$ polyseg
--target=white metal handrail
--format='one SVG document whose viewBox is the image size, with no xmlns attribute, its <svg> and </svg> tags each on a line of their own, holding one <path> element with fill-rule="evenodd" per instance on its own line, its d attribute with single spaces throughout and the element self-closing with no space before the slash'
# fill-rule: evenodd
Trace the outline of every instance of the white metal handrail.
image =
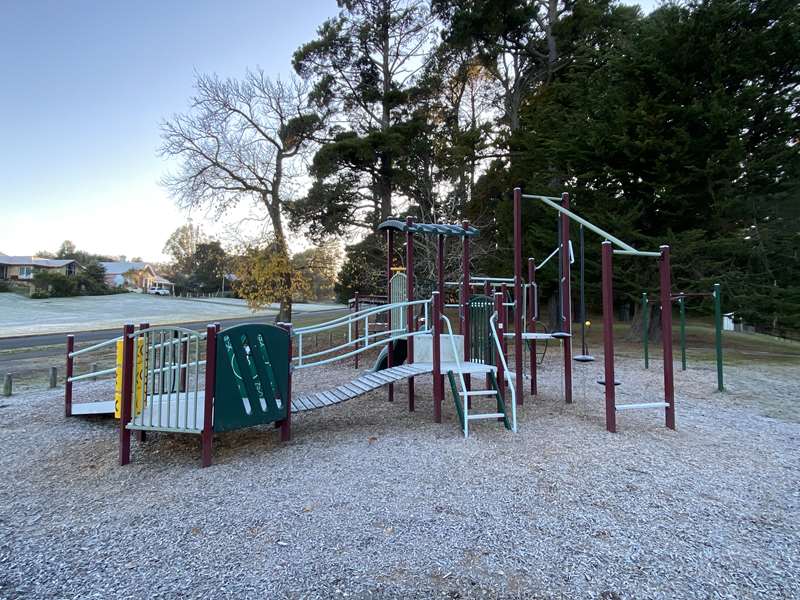
<svg viewBox="0 0 800 600">
<path fill-rule="evenodd" d="M 80 355 L 114 344 L 119 341 L 123 340 L 123 336 L 119 336 L 114 338 L 113 338 L 88 347 L 83 349 L 74 351 L 68 354 L 68 358 L 73 358 Z"/>
<path fill-rule="evenodd" d="M 498 314 L 496 310 L 490 318 L 490 326 L 497 350 L 497 353 L 500 358 L 504 371 L 504 377 L 509 380 L 511 393 L 512 423 L 512 431 L 517 432 L 516 407 L 516 401 L 515 382 L 511 381 L 510 375 L 510 371 L 507 364 L 500 339 L 497 332 L 497 324 Z M 522 376 L 518 372 L 517 377 Z"/>
<path fill-rule="evenodd" d="M 428 319 L 430 299 L 390 303 L 359 311 L 316 325 L 295 329 L 292 334 L 297 340 L 296 345 L 297 351 L 292 360 L 296 368 L 300 369 L 344 359 L 396 340 L 405 339 L 429 332 Z M 425 325 L 418 331 L 411 333 L 404 322 L 402 326 L 375 332 L 371 326 L 370 317 L 399 310 L 403 311 L 413 306 L 423 306 L 425 314 Z M 346 328 L 346 337 L 343 343 L 307 354 L 304 349 L 304 340 L 310 335 L 332 330 L 337 328 Z M 321 358 L 347 349 L 356 346 L 352 351 Z M 354 329 L 362 324 L 363 319 L 363 330 L 354 336 Z M 319 359 L 308 362 L 309 359 Z"/>
<path fill-rule="evenodd" d="M 417 336 L 431 334 L 432 330 L 428 329 L 423 329 L 410 333 L 406 333 L 387 339 L 382 340 L 363 346 L 361 346 L 352 351 L 321 360 L 310 363 L 300 362 L 300 357 L 293 357 L 292 361 L 298 361 L 298 364 L 294 365 L 294 369 L 302 369 L 326 364 L 351 357 L 377 347 L 382 346 L 392 341 L 411 338 Z M 351 345 L 359 340 L 355 340 L 352 342 L 343 346 Z M 335 349 L 328 349 L 329 352 Z M 307 355 L 301 358 L 307 358 Z"/>
<path fill-rule="evenodd" d="M 453 358 L 458 372 L 462 392 L 467 392 L 467 387 L 463 372 L 459 358 L 459 354 L 456 345 L 453 330 L 449 319 L 446 315 L 442 314 L 440 316 L 447 326 L 448 332 L 448 336 L 453 354 Z M 462 412 L 464 420 L 463 429 L 466 437 L 468 434 L 468 424 L 469 420 L 468 415 L 468 398 L 462 394 L 461 398 L 457 399 L 461 402 L 463 408 Z"/>
<path fill-rule="evenodd" d="M 366 317 L 372 316 L 389 311 L 395 308 L 430 304 L 430 299 L 422 300 L 399 302 L 361 310 L 317 325 L 312 325 L 294 329 L 292 333 L 296 336 L 325 331 L 357 321 Z"/>
</svg>

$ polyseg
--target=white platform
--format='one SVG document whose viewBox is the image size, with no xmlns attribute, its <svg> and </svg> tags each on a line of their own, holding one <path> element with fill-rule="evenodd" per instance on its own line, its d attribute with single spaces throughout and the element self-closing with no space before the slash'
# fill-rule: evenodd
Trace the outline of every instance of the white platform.
<svg viewBox="0 0 800 600">
<path fill-rule="evenodd" d="M 433 359 L 433 335 L 420 335 L 414 337 L 414 364 L 431 363 Z M 440 360 L 443 362 L 454 362 L 455 358 L 453 355 L 453 346 L 447 334 L 440 335 Z M 454 335 L 453 338 L 459 359 L 464 356 L 464 339 L 462 335 Z"/>
<path fill-rule="evenodd" d="M 74 416 L 98 414 L 114 414 L 115 402 L 111 400 L 109 401 L 92 402 L 72 403 L 72 415 Z"/>
</svg>

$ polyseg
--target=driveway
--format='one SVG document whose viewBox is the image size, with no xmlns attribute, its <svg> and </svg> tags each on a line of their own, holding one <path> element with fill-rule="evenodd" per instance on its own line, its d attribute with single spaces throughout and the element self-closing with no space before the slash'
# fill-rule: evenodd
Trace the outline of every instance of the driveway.
<svg viewBox="0 0 800 600">
<path fill-rule="evenodd" d="M 243 300 L 220 298 L 194 299 L 154 296 L 132 293 L 103 296 L 87 296 L 36 300 L 9 293 L 0 293 L 0 338 L 53 333 L 63 333 L 115 328 L 127 322 L 147 322 L 152 325 L 182 322 L 206 321 L 252 317 L 269 317 L 277 314 L 277 304 L 258 311 L 251 311 Z M 343 307 L 336 304 L 295 304 L 293 310 L 298 313 L 320 312 Z"/>
</svg>

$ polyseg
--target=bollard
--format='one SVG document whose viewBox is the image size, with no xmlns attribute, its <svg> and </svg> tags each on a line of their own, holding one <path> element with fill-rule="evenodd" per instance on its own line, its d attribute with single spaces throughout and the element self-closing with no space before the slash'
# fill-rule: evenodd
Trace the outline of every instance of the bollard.
<svg viewBox="0 0 800 600">
<path fill-rule="evenodd" d="M 3 392 L 3 396 L 12 396 L 12 374 L 6 374 L 4 379 Z"/>
<path fill-rule="evenodd" d="M 57 387 L 57 367 L 53 366 L 51 368 L 50 366 L 49 388 L 52 389 L 56 387 Z"/>
<path fill-rule="evenodd" d="M 98 371 L 98 364 L 96 363 L 92 363 L 90 369 L 91 372 L 94 373 Z M 93 381 L 97 381 L 97 376 L 94 376 L 90 379 Z"/>
</svg>

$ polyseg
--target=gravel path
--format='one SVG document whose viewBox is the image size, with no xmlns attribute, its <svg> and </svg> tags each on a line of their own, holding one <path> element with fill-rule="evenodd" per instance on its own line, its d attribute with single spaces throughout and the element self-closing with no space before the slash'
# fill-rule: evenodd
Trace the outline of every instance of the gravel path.
<svg viewBox="0 0 800 600">
<path fill-rule="evenodd" d="M 294 421 L 294 441 L 282 446 L 269 426 L 219 436 L 212 469 L 199 469 L 199 441 L 192 436 L 154 435 L 142 446 L 135 443 L 132 466 L 116 467 L 115 421 L 101 418 L 63 419 L 60 392 L 31 393 L 0 401 L 0 598 L 431 598 L 800 598 L 800 425 L 797 418 L 797 367 L 728 368 L 728 393 L 718 395 L 711 367 L 677 372 L 678 432 L 663 429 L 663 412 L 622 412 L 617 436 L 604 432 L 602 389 L 595 382 L 603 363 L 590 364 L 591 372 L 575 371 L 575 405 L 562 404 L 555 360 L 542 378 L 542 396 L 521 409 L 519 434 L 512 435 L 495 422 L 478 423 L 468 441 L 460 436 L 449 396 L 443 425 L 432 424 L 429 379 L 418 380 L 418 412 L 407 413 L 405 385 L 397 385 L 394 405 L 381 390 L 335 407 L 301 415 Z M 647 373 L 634 361 L 619 364 L 620 400 L 656 400 L 661 383 L 657 362 Z M 301 373 L 295 378 L 297 392 L 350 379 L 355 371 L 340 367 Z M 79 399 L 106 392 L 107 383 L 81 388 Z M 780 408 L 780 419 L 763 416 Z"/>
</svg>

